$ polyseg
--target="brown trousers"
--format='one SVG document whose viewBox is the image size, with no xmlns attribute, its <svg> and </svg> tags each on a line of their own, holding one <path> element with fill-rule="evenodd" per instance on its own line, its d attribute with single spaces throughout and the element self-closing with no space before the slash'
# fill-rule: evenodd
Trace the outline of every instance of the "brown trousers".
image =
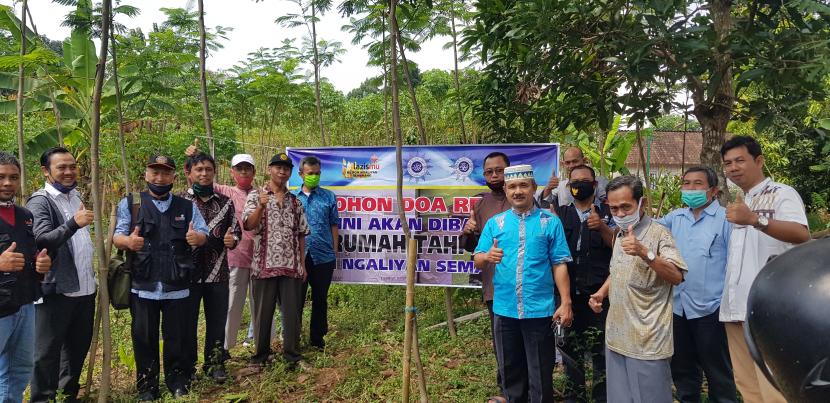
<svg viewBox="0 0 830 403">
<path fill-rule="evenodd" d="M 743 322 L 729 322 L 724 323 L 727 335 L 729 349 L 736 385 L 745 403 L 788 403 L 782 395 L 766 378 L 751 356 L 744 337 Z"/>
</svg>

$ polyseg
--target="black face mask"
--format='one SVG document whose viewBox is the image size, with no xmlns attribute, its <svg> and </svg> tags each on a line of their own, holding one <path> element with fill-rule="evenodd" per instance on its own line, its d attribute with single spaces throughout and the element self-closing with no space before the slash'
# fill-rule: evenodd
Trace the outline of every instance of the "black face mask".
<svg viewBox="0 0 830 403">
<path fill-rule="evenodd" d="M 157 185 L 147 182 L 147 186 L 150 191 L 154 194 L 158 196 L 163 196 L 167 194 L 172 190 L 173 186 L 173 184 L 168 185 L 164 186 L 160 185 Z"/>
<path fill-rule="evenodd" d="M 595 191 L 594 185 L 595 184 L 591 182 L 580 181 L 576 182 L 570 182 L 571 193 L 575 200 L 583 201 L 586 200 L 593 196 Z"/>
<path fill-rule="evenodd" d="M 500 182 L 488 183 L 487 182 L 487 186 L 494 192 L 504 192 L 504 181 L 498 181 Z"/>
</svg>

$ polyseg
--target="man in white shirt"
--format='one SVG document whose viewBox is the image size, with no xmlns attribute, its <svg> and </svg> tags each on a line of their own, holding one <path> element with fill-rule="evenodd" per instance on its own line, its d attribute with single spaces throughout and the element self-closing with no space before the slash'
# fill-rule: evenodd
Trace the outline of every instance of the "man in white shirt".
<svg viewBox="0 0 830 403">
<path fill-rule="evenodd" d="M 727 206 L 727 220 L 733 225 L 727 258 L 727 270 L 720 311 L 720 319 L 725 325 L 736 384 L 744 401 L 765 403 L 786 402 L 783 396 L 770 384 L 751 358 L 744 336 L 744 326 L 749 290 L 755 278 L 769 260 L 798 244 L 807 242 L 810 238 L 804 206 L 799 194 L 791 187 L 766 178 L 763 173 L 764 157 L 760 146 L 755 139 L 747 136 L 734 136 L 722 146 L 721 151 L 726 176 L 743 190 L 744 195 L 739 194 L 736 201 Z"/>
<path fill-rule="evenodd" d="M 560 180 L 556 174 L 552 171 L 549 181 L 538 197 L 540 205 L 540 207 L 548 209 L 555 201 L 560 208 L 569 205 L 575 200 L 568 185 L 570 180 L 566 179 Z M 570 147 L 563 152 L 562 161 L 562 165 L 565 171 L 565 176 L 568 177 L 572 169 L 577 166 L 584 165 L 590 165 L 590 161 L 584 155 L 581 149 L 577 147 Z M 596 195 L 597 199 L 604 202 L 606 198 L 606 193 L 605 189 L 608 184 L 608 179 L 600 175 L 596 177 L 597 184 L 596 189 Z"/>
<path fill-rule="evenodd" d="M 54 147 L 43 153 L 40 158 L 41 170 L 46 179 L 45 187 L 34 193 L 27 202 L 27 208 L 33 213 L 33 231 L 39 248 L 47 248 L 53 257 L 52 269 L 41 282 L 44 298 L 36 304 L 35 335 L 35 365 L 31 385 L 31 402 L 45 402 L 55 400 L 57 390 L 61 390 L 67 401 L 75 401 L 79 390 L 79 381 L 84 361 L 91 343 L 95 305 L 96 284 L 93 269 L 93 245 L 88 226 L 93 221 L 93 211 L 86 209 L 76 188 L 78 171 L 75 159 L 66 148 Z"/>
</svg>

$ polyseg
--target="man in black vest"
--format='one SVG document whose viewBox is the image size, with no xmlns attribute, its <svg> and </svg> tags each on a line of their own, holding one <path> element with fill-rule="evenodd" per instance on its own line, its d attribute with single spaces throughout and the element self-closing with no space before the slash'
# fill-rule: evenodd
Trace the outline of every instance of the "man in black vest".
<svg viewBox="0 0 830 403">
<path fill-rule="evenodd" d="M 33 194 L 26 203 L 34 218 L 34 233 L 39 247 L 52 250 L 55 257 L 52 268 L 41 283 L 43 295 L 42 302 L 35 304 L 36 316 L 35 366 L 32 381 L 30 402 L 46 402 L 54 400 L 59 388 L 68 402 L 76 401 L 79 389 L 79 382 L 83 366 L 92 338 L 96 288 L 93 260 L 94 249 L 88 226 L 93 220 L 93 211 L 86 209 L 76 188 L 78 170 L 75 158 L 65 147 L 53 147 L 42 154 L 40 159 L 41 169 L 46 179 L 44 187 Z"/>
<path fill-rule="evenodd" d="M 23 393 L 31 377 L 34 361 L 35 312 L 33 302 L 40 297 L 40 275 L 48 272 L 52 262 L 45 249 L 38 252 L 33 230 L 33 216 L 29 210 L 15 205 L 14 198 L 20 187 L 20 165 L 16 158 L 5 152 L 0 152 L 0 252 L 0 323 L 0 402 L 22 402 Z"/>
<path fill-rule="evenodd" d="M 573 302 L 574 320 L 564 344 L 561 349 L 565 356 L 564 360 L 566 375 L 568 379 L 565 392 L 566 402 L 606 402 L 605 378 L 604 337 L 605 320 L 607 309 L 598 314 L 593 312 L 588 305 L 589 296 L 595 293 L 603 284 L 608 276 L 614 233 L 613 224 L 608 206 L 600 202 L 597 196 L 597 182 L 594 169 L 586 165 L 579 165 L 571 169 L 567 187 L 573 200 L 569 205 L 556 207 L 554 211 L 559 217 L 563 224 L 565 234 L 573 260 L 567 264 L 571 283 L 571 298 Z M 586 389 L 585 369 L 587 364 L 585 357 L 585 352 L 590 352 L 593 365 L 593 386 L 591 395 Z"/>
<path fill-rule="evenodd" d="M 113 244 L 120 249 L 127 250 L 132 256 L 131 332 L 137 371 L 137 386 L 140 402 L 159 399 L 159 322 L 162 322 L 164 348 L 163 355 L 166 386 L 176 398 L 186 394 L 190 384 L 189 367 L 186 351 L 187 318 L 190 313 L 189 286 L 193 270 L 192 248 L 206 244 L 208 230 L 204 219 L 194 204 L 171 193 L 175 176 L 175 163 L 169 156 L 157 155 L 150 158 L 146 166 L 145 177 L 148 189 L 140 194 L 140 205 L 136 219 L 132 220 L 128 198 L 123 199 L 118 206 L 116 228 Z"/>
</svg>

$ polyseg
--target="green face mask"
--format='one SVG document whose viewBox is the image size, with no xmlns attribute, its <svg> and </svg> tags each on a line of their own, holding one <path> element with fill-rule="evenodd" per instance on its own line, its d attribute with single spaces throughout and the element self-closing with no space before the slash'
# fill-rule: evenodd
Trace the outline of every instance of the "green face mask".
<svg viewBox="0 0 830 403">
<path fill-rule="evenodd" d="M 198 183 L 192 183 L 192 187 L 194 194 L 200 197 L 208 197 L 214 194 L 213 184 L 203 186 Z"/>
<path fill-rule="evenodd" d="M 708 202 L 708 198 L 705 190 L 681 190 L 681 196 L 682 202 L 694 209 L 704 205 Z"/>
<path fill-rule="evenodd" d="M 308 188 L 312 189 L 318 187 L 320 182 L 320 175 L 318 174 L 316 175 L 312 175 L 308 174 L 304 176 L 304 183 Z"/>
</svg>

